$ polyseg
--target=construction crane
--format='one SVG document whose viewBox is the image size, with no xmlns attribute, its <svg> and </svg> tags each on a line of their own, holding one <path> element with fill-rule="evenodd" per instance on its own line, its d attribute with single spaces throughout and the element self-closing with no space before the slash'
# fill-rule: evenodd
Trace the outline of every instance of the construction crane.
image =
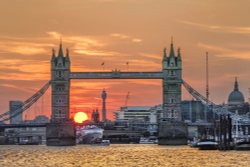
<svg viewBox="0 0 250 167">
<path fill-rule="evenodd" d="M 126 97 L 125 98 L 125 102 L 124 106 L 127 107 L 128 101 L 130 97 L 130 92 L 128 90 Z"/>
</svg>

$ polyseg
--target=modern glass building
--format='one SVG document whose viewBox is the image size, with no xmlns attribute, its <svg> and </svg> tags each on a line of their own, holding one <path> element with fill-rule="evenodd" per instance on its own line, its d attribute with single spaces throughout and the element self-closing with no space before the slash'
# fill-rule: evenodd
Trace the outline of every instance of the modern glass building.
<svg viewBox="0 0 250 167">
<path fill-rule="evenodd" d="M 20 108 L 23 106 L 23 102 L 22 101 L 11 101 L 9 102 L 9 111 L 10 111 L 10 116 L 17 114 L 15 117 L 13 117 L 10 119 L 10 124 L 18 124 L 23 122 L 22 112 L 21 114 L 17 114 L 17 109 Z"/>
</svg>

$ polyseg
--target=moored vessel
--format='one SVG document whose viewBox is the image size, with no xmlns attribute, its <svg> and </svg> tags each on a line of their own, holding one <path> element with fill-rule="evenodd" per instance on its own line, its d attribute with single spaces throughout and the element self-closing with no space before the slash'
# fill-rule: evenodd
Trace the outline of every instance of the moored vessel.
<svg viewBox="0 0 250 167">
<path fill-rule="evenodd" d="M 200 149 L 201 150 L 214 150 L 218 149 L 218 144 L 215 140 L 205 139 L 206 140 L 201 140 L 196 143 L 195 146 L 196 147 Z"/>
<path fill-rule="evenodd" d="M 103 134 L 104 129 L 98 127 L 94 125 L 86 125 L 88 126 L 84 126 L 78 127 L 76 131 L 77 141 L 78 144 L 89 144 L 100 143 L 101 140 L 102 142 Z"/>
<path fill-rule="evenodd" d="M 235 143 L 234 148 L 236 150 L 250 150 L 250 139 L 242 139 L 244 140 L 240 140 Z"/>
</svg>

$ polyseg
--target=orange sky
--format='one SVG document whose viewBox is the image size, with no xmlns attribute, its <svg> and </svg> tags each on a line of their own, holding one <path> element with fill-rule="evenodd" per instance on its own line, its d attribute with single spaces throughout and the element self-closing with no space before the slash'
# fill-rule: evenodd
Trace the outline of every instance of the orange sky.
<svg viewBox="0 0 250 167">
<path fill-rule="evenodd" d="M 156 71 L 161 70 L 162 51 L 165 46 L 169 50 L 170 38 L 174 36 L 174 46 L 181 47 L 183 59 L 183 78 L 203 95 L 205 91 L 205 52 L 209 51 L 210 71 L 210 91 L 211 99 L 217 103 L 226 102 L 228 95 L 232 89 L 235 75 L 239 78 L 240 89 L 248 100 L 250 61 L 250 14 L 249 10 L 250 2 L 246 0 L 208 0 L 204 1 L 198 0 L 94 0 L 27 0 L 23 1 L 17 0 L 10 1 L 0 1 L 0 109 L 0 113 L 8 111 L 8 100 L 24 100 L 30 96 L 50 79 L 50 60 L 52 48 L 58 49 L 59 40 L 62 35 L 64 49 L 69 48 L 71 57 L 72 71 L 98 71 L 103 70 L 100 63 L 105 62 L 105 70 L 109 71 L 116 68 L 125 71 Z M 108 95 L 107 104 L 108 118 L 112 119 L 112 113 L 125 103 L 125 98 L 128 91 L 130 92 L 129 105 L 151 105 L 160 104 L 162 100 L 161 93 L 161 81 L 155 80 L 73 80 L 72 84 L 71 101 L 71 110 L 91 112 L 96 107 L 101 110 L 100 96 L 102 89 L 106 88 Z M 50 114 L 50 91 L 28 112 L 45 113 Z M 192 99 L 184 90 L 183 99 Z M 125 65 L 128 60 L 130 63 L 129 68 Z"/>
</svg>

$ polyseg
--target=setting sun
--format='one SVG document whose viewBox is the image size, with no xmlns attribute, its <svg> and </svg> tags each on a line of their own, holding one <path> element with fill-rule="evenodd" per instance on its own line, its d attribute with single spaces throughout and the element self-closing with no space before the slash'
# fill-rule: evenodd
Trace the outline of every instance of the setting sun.
<svg viewBox="0 0 250 167">
<path fill-rule="evenodd" d="M 86 113 L 82 112 L 77 112 L 74 116 L 74 121 L 77 123 L 82 123 L 88 119 L 88 117 Z"/>
</svg>

